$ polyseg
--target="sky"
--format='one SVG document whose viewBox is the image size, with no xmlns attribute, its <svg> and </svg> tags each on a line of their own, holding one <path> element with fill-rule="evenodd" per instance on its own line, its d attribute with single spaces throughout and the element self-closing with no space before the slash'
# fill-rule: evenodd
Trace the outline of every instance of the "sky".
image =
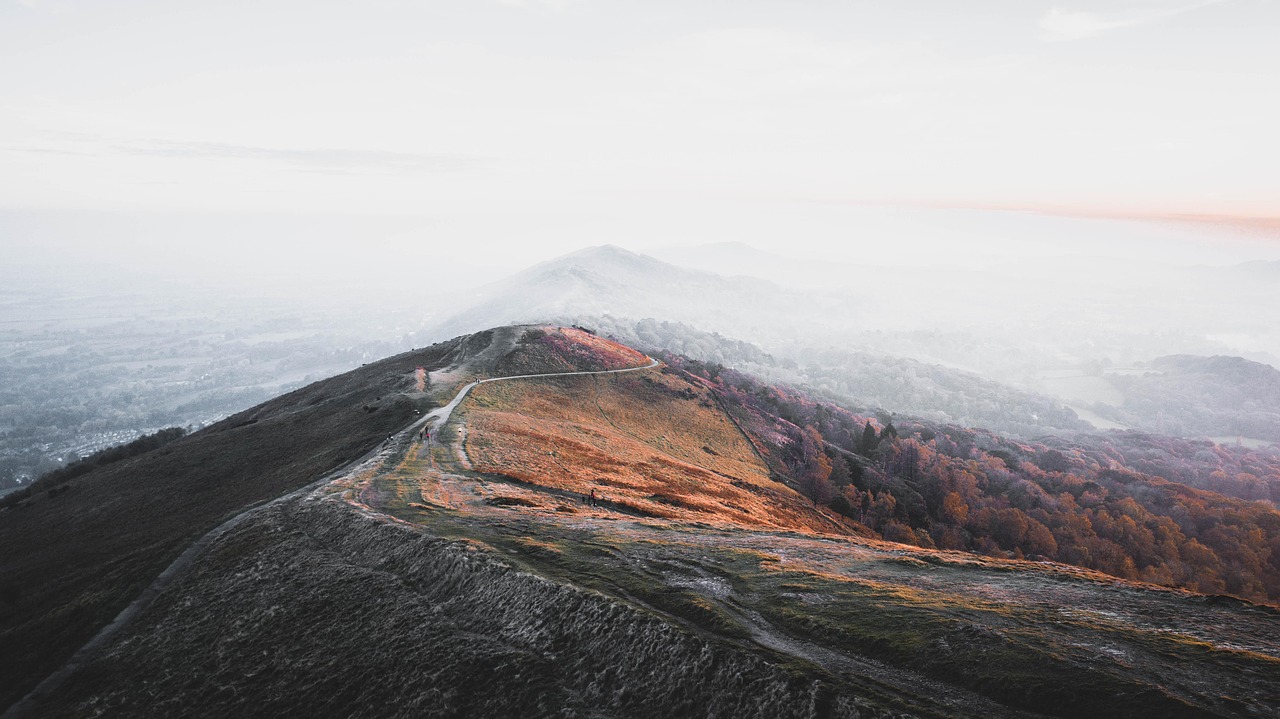
<svg viewBox="0 0 1280 719">
<path fill-rule="evenodd" d="M 306 2 L 0 0 L 0 212 L 23 213 L 24 223 L 79 224 L 79 237 L 92 239 L 93 217 L 169 216 L 177 233 L 230 225 L 251 246 L 282 217 L 313 217 L 293 226 L 290 243 L 333 226 L 359 240 L 359 217 L 391 252 L 401 242 L 453 247 L 479 242 L 513 249 L 512 259 L 606 240 L 656 245 L 744 239 L 786 244 L 778 217 L 795 219 L 798 227 L 839 225 L 841 207 L 1008 208 L 1088 215 L 1280 217 L 1280 41 L 1280 0 L 1111 0 L 683 1 L 533 0 Z M 36 254 L 49 232 L 0 236 Z M 731 217 L 744 226 L 717 233 L 717 220 Z"/>
</svg>

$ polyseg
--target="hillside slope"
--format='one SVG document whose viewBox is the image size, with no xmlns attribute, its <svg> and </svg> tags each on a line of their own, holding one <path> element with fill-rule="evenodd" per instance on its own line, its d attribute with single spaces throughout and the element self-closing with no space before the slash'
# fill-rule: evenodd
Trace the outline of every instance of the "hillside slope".
<svg viewBox="0 0 1280 719">
<path fill-rule="evenodd" d="M 663 354 L 664 358 L 714 391 L 743 428 L 758 439 L 771 468 L 813 497 L 869 526 L 885 538 L 931 548 L 962 549 L 1005 558 L 1046 558 L 1099 570 L 1118 577 L 1272 602 L 1280 602 L 1280 514 L 1274 503 L 1280 496 L 1280 454 L 1132 433 L 1080 433 L 1068 438 L 1049 435 L 1026 441 L 986 431 L 905 418 L 867 417 L 778 384 L 771 386 L 735 370 Z"/>
<path fill-rule="evenodd" d="M 582 496 L 597 492 L 601 501 L 638 514 L 682 521 L 802 530 L 852 531 L 836 517 L 819 513 L 807 498 L 774 480 L 748 438 L 717 406 L 711 393 L 672 374 L 649 373 L 625 377 L 588 376 L 536 383 L 489 384 L 477 391 L 462 418 L 467 428 L 465 450 L 474 471 L 512 478 L 522 483 Z"/>
<path fill-rule="evenodd" d="M 1141 374 L 1107 375 L 1125 399 L 1119 407 L 1099 403 L 1095 409 L 1100 415 L 1135 428 L 1182 436 L 1245 437 L 1280 444 L 1280 371 L 1271 366 L 1237 357 L 1213 356 L 1171 355 L 1151 360 L 1150 371 Z"/>
<path fill-rule="evenodd" d="M 830 449 L 815 432 L 789 438 L 791 423 L 686 367 L 647 367 L 638 353 L 576 330 L 514 327 L 456 341 L 436 356 L 424 402 L 441 403 L 477 377 L 513 377 L 476 386 L 442 426 L 404 428 L 370 458 L 301 494 L 256 511 L 222 537 L 142 615 L 31 709 L 37 716 L 378 716 L 1223 717 L 1269 716 L 1280 710 L 1280 616 L 1274 608 L 1145 585 L 1053 563 L 986 558 L 867 539 L 865 528 L 802 495 Z M 640 367 L 626 374 L 520 378 L 515 375 Z M 788 398 L 780 389 L 763 389 L 758 397 Z"/>
<path fill-rule="evenodd" d="M 443 337 L 519 320 L 583 325 L 627 343 L 768 373 L 770 379 L 812 386 L 843 400 L 910 414 L 1031 436 L 1046 431 L 1090 428 L 1059 401 L 1025 392 L 970 372 L 897 356 L 849 349 L 875 347 L 882 333 L 868 334 L 857 328 L 879 316 L 880 294 L 862 290 L 852 296 L 799 284 L 804 290 L 781 286 L 761 277 L 731 276 L 686 268 L 608 245 L 586 249 L 545 262 L 498 282 L 472 298 L 471 305 L 428 331 L 428 336 Z M 863 283 L 877 274 L 873 268 L 843 267 L 845 281 Z M 712 329 L 732 337 L 748 337 L 775 352 L 776 360 L 760 349 L 694 328 Z M 882 294 L 897 301 L 906 293 L 898 290 Z M 741 367 L 743 356 L 750 356 L 753 366 Z M 936 333 L 913 333 L 926 340 Z"/>
<path fill-rule="evenodd" d="M 1091 428 L 1058 400 L 1017 389 L 967 372 L 905 358 L 831 348 L 799 348 L 793 357 L 777 357 L 750 343 L 729 338 L 679 323 L 649 319 L 636 321 L 615 317 L 575 317 L 564 318 L 655 354 L 664 351 L 709 363 L 731 366 L 776 383 L 802 386 L 845 406 L 853 405 L 1026 436 Z"/>
<path fill-rule="evenodd" d="M 553 318 L 611 316 L 632 318 L 659 317 L 720 329 L 733 335 L 778 338 L 780 326 L 792 328 L 782 334 L 792 337 L 801 326 L 817 334 L 829 314 L 840 310 L 839 304 L 785 290 L 763 279 L 730 277 L 678 267 L 610 245 L 582 250 L 535 266 L 485 288 L 468 308 L 430 329 L 432 336 L 445 337 L 512 322 L 546 321 Z"/>
<path fill-rule="evenodd" d="M 393 357 L 292 392 L 151 452 L 97 470 L 57 486 L 34 485 L 30 498 L 8 497 L 0 507 L 0 655 L 0 706 L 8 706 L 56 667 L 119 612 L 195 538 L 248 507 L 297 489 L 371 450 L 433 403 L 426 394 L 415 391 L 415 367 L 442 368 L 477 344 L 488 345 L 488 336 L 480 335 Z"/>
</svg>

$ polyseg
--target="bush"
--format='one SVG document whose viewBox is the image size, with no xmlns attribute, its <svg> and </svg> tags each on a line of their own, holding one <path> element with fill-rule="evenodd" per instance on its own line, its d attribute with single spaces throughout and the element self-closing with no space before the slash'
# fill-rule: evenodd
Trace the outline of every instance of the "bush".
<svg viewBox="0 0 1280 719">
<path fill-rule="evenodd" d="M 42 475 L 28 486 L 4 497 L 0 502 L 0 507 L 7 507 L 18 503 L 37 492 L 45 491 L 54 497 L 60 485 L 100 467 L 134 457 L 159 448 L 186 435 L 188 430 L 180 427 L 170 427 L 142 437 L 125 444 L 108 448 Z"/>
</svg>

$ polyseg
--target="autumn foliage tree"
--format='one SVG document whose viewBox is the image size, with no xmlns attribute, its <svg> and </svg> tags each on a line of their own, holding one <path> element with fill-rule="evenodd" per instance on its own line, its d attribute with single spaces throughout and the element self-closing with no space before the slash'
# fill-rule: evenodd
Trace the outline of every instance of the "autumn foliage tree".
<svg viewBox="0 0 1280 719">
<path fill-rule="evenodd" d="M 743 428 L 755 437 L 767 460 L 809 496 L 894 541 L 1015 558 L 1051 559 L 1131 579 L 1277 603 L 1280 597 L 1280 453 L 1224 447 L 1212 443 L 1129 432 L 1018 440 L 981 430 L 898 418 L 893 432 L 873 418 L 815 400 L 793 389 L 767 386 L 730 368 L 719 369 L 713 387 Z M 682 358 L 667 356 L 668 363 L 680 368 Z"/>
</svg>

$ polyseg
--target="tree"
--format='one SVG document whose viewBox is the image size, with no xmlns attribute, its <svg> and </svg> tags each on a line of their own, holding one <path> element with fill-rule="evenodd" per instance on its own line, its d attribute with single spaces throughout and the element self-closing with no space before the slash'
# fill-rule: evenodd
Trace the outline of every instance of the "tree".
<svg viewBox="0 0 1280 719">
<path fill-rule="evenodd" d="M 851 517 L 855 516 L 853 508 L 851 504 L 844 493 L 836 494 L 830 502 L 828 506 L 834 511 L 844 516 Z"/>
<path fill-rule="evenodd" d="M 831 466 L 830 481 L 837 489 L 841 489 L 850 483 L 852 479 L 849 469 L 849 465 L 844 456 L 840 454 L 835 454 L 831 459 Z"/>
<path fill-rule="evenodd" d="M 897 501 L 893 495 L 887 491 L 875 494 L 870 504 L 868 513 L 871 526 L 875 529 L 883 528 L 893 517 L 896 510 Z"/>
<path fill-rule="evenodd" d="M 802 465 L 799 478 L 803 491 L 816 502 L 825 504 L 831 500 L 835 493 L 830 481 L 832 470 L 832 463 L 825 450 L 825 444 L 821 436 L 813 426 L 809 425 L 802 430 L 800 447 L 802 456 Z"/>
<path fill-rule="evenodd" d="M 949 524 L 956 526 L 963 526 L 968 518 L 969 508 L 958 492 L 949 492 L 944 499 L 942 510 L 942 519 Z"/>
<path fill-rule="evenodd" d="M 886 438 L 893 439 L 898 438 L 899 434 L 897 430 L 890 420 L 885 426 L 880 435 L 880 441 L 884 441 Z"/>
<path fill-rule="evenodd" d="M 876 431 L 870 420 L 867 420 L 860 440 L 857 449 L 858 453 L 864 456 L 870 457 L 877 447 L 879 442 Z"/>
<path fill-rule="evenodd" d="M 841 497 L 844 501 L 844 506 L 848 507 L 847 512 L 843 512 L 849 517 L 858 519 L 865 523 L 865 505 L 867 504 L 864 494 L 853 485 L 848 485 L 841 490 Z M 833 509 L 836 503 L 833 501 Z"/>
</svg>

